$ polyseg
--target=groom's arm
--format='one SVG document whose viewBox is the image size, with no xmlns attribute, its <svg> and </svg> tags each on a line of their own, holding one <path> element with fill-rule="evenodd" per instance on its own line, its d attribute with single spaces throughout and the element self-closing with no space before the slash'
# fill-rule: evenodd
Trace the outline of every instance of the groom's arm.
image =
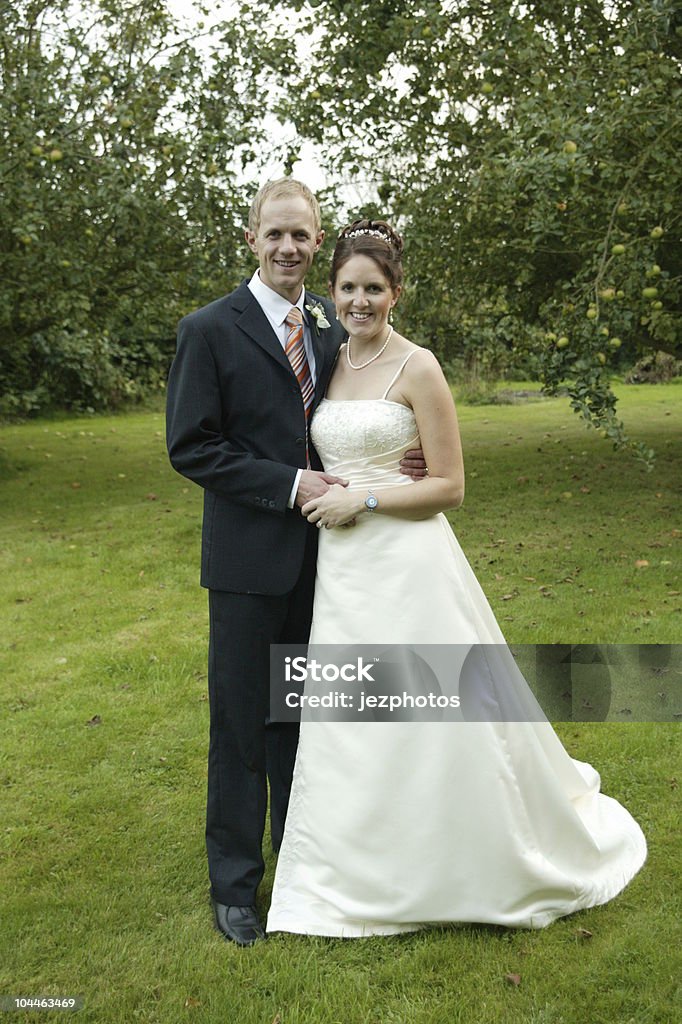
<svg viewBox="0 0 682 1024">
<path fill-rule="evenodd" d="M 249 507 L 281 514 L 286 513 L 297 472 L 295 467 L 268 459 L 257 458 L 250 452 L 240 449 L 222 435 L 222 405 L 218 372 L 212 352 L 201 330 L 190 321 L 180 323 L 177 352 L 169 374 L 167 404 L 167 445 L 171 464 L 179 473 L 208 490 Z"/>
</svg>

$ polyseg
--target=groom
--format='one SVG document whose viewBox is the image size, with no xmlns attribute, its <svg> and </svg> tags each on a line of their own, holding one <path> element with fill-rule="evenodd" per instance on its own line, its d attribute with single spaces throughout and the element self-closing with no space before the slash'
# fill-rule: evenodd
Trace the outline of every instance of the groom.
<svg viewBox="0 0 682 1024">
<path fill-rule="evenodd" d="M 329 301 L 304 291 L 304 279 L 324 238 L 318 201 L 304 184 L 287 178 L 268 183 L 257 193 L 250 210 L 246 241 L 259 263 L 258 271 L 235 291 L 184 318 L 179 327 L 177 353 L 168 379 L 167 444 L 173 468 L 204 488 L 201 582 L 209 591 L 210 638 L 208 675 L 210 720 L 206 838 L 213 910 L 217 927 L 229 939 L 244 947 L 265 936 L 254 904 L 264 868 L 261 849 L 270 781 L 271 844 L 276 851 L 282 839 L 298 736 L 296 726 L 268 723 L 270 644 L 306 644 L 310 629 L 318 533 L 300 513 L 301 506 L 340 479 L 325 473 L 309 442 L 308 423 L 325 390 L 343 334 Z M 404 459 L 404 470 L 417 478 L 424 475 L 423 460 Z"/>
<path fill-rule="evenodd" d="M 229 939 L 245 947 L 264 936 L 254 903 L 264 867 L 261 849 L 267 802 L 266 774 L 270 784 L 271 839 L 276 850 L 281 842 L 297 745 L 297 726 L 268 724 L 270 644 L 305 643 L 309 635 L 318 533 L 299 512 L 301 506 L 339 479 L 324 473 L 308 438 L 308 422 L 323 394 L 343 333 L 327 300 L 304 291 L 303 282 L 324 237 L 318 201 L 305 185 L 292 179 L 279 179 L 262 187 L 252 202 L 245 239 L 260 264 L 253 277 L 230 294 L 185 317 L 179 325 L 177 353 L 168 378 L 167 445 L 173 468 L 204 488 L 201 583 L 209 589 L 210 640 L 208 677 L 210 718 L 206 838 L 212 901 L 217 928 Z"/>
</svg>

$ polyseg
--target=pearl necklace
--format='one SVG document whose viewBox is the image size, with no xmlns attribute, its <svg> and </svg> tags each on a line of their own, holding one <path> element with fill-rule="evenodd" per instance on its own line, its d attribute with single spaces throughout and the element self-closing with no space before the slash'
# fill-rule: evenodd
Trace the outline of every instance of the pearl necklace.
<svg viewBox="0 0 682 1024">
<path fill-rule="evenodd" d="M 350 355 L 350 337 L 346 347 L 346 354 L 348 365 L 354 370 L 361 370 L 380 357 L 386 348 L 389 342 L 394 330 L 393 326 L 389 326 L 389 330 L 385 342 L 376 354 L 369 359 L 362 363 L 357 365 L 352 362 Z"/>
</svg>

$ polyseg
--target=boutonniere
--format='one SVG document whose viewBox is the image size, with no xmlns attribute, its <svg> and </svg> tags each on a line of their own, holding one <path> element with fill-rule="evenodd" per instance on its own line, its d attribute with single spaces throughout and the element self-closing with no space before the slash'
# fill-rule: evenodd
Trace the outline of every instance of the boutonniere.
<svg viewBox="0 0 682 1024">
<path fill-rule="evenodd" d="M 329 328 L 331 325 L 326 316 L 325 309 L 319 301 L 312 304 L 307 304 L 305 307 L 311 314 L 314 319 L 316 332 L 319 335 L 321 329 Z"/>
</svg>

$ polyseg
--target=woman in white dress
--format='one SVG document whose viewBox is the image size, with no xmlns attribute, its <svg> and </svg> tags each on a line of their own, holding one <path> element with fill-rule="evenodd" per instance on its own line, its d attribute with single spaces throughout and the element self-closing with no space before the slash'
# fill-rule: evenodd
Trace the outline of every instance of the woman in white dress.
<svg viewBox="0 0 682 1024">
<path fill-rule="evenodd" d="M 623 889 L 646 859 L 646 843 L 639 826 L 619 803 L 601 793 L 597 770 L 570 757 L 547 721 L 530 720 L 423 721 L 303 721 L 285 833 L 278 861 L 267 930 L 344 937 L 410 932 L 431 923 L 480 922 L 538 929 L 571 912 L 606 902 Z M 462 504 L 465 477 L 456 414 L 450 391 L 435 356 L 396 333 L 387 321 L 402 288 L 402 241 L 385 222 L 357 221 L 341 233 L 333 257 L 330 282 L 339 320 L 350 337 L 340 353 L 327 393 L 315 415 L 310 434 L 327 471 L 350 481 L 305 505 L 302 512 L 321 529 L 311 644 L 503 645 L 483 648 L 493 691 L 521 707 L 533 706 L 532 694 L 515 667 L 494 615 L 442 511 Z M 417 482 L 399 472 L 399 461 L 406 450 L 422 446 L 429 476 Z"/>
</svg>

